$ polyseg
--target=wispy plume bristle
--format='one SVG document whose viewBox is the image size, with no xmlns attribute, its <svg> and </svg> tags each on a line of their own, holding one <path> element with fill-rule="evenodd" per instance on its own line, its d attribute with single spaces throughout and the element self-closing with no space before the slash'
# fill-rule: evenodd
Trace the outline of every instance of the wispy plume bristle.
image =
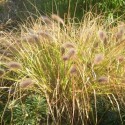
<svg viewBox="0 0 125 125">
<path fill-rule="evenodd" d="M 41 18 L 44 23 L 48 25 L 51 25 L 52 23 L 52 22 L 47 16 L 43 16 L 42 14 Z"/>
<path fill-rule="evenodd" d="M 51 34 L 50 34 L 46 32 L 40 31 L 37 32 L 38 36 L 40 36 L 46 39 L 50 40 L 54 40 L 54 39 Z"/>
<path fill-rule="evenodd" d="M 37 42 L 38 40 L 38 35 L 34 34 L 30 34 L 30 35 L 23 37 L 21 41 L 33 42 Z"/>
<path fill-rule="evenodd" d="M 65 24 L 62 18 L 55 14 L 53 14 L 52 13 L 51 18 L 59 23 L 60 23 L 64 25 L 65 25 Z"/>
</svg>

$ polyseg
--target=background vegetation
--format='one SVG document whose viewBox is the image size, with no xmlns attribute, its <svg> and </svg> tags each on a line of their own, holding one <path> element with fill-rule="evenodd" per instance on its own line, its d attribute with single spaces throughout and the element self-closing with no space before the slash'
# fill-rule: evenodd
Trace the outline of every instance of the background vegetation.
<svg viewBox="0 0 125 125">
<path fill-rule="evenodd" d="M 0 16 L 1 19 L 0 20 L 5 20 L 10 18 L 14 18 L 22 20 L 24 18 L 32 14 L 32 16 L 36 14 L 40 13 L 44 15 L 53 13 L 57 13 L 62 17 L 64 18 L 64 16 L 67 17 L 67 16 L 74 17 L 74 16 L 79 18 L 80 19 L 82 18 L 84 14 L 88 11 L 91 11 L 98 14 L 103 13 L 105 13 L 108 17 L 112 18 L 117 17 L 124 14 L 125 12 L 125 7 L 124 9 L 125 3 L 125 1 L 123 0 L 85 0 L 17 0 L 19 1 L 13 0 L 8 0 L 4 3 L 3 1 L 3 5 L 0 5 L 0 11 L 2 16 Z"/>
</svg>

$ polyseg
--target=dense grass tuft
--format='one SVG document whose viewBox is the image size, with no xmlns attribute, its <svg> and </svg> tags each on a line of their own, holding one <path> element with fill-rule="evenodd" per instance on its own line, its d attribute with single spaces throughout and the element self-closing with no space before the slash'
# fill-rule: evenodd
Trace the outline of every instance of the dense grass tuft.
<svg viewBox="0 0 125 125">
<path fill-rule="evenodd" d="M 96 17 L 90 13 L 88 13 L 83 21 L 78 24 L 74 22 L 72 23 L 68 21 L 66 25 L 61 18 L 56 15 L 52 15 L 52 19 L 48 17 L 44 17 L 43 19 L 45 23 L 41 22 L 41 18 L 34 22 L 30 29 L 25 25 L 21 27 L 21 32 L 18 33 L 18 38 L 12 33 L 9 38 L 7 33 L 1 36 L 3 37 L 5 42 L 0 41 L 3 48 L 13 55 L 8 57 L 3 54 L 1 56 L 2 61 L 1 66 L 5 71 L 1 73 L 1 89 L 5 94 L 7 99 L 1 115 L 1 122 L 4 121 L 6 112 L 9 109 L 11 119 L 10 122 L 14 124 L 15 120 L 18 125 L 17 117 L 12 113 L 16 110 L 21 110 L 21 106 L 26 108 L 20 112 L 24 118 L 23 124 L 37 124 L 43 119 L 47 122 L 52 120 L 55 124 L 60 123 L 79 125 L 81 124 L 88 125 L 112 125 L 125 124 L 124 120 L 125 106 L 124 100 L 125 98 L 125 87 L 124 83 L 125 79 L 125 68 L 124 66 L 125 62 L 124 58 L 125 54 L 124 44 L 125 46 L 123 27 L 119 26 L 119 22 L 106 22 L 103 18 L 98 16 Z M 36 106 L 31 115 L 31 117 L 28 117 L 30 110 L 29 106 L 24 98 L 30 98 L 30 102 L 34 102 L 34 100 L 37 96 L 38 93 L 39 98 L 43 97 L 42 99 L 46 106 L 45 109 L 41 115 L 37 115 L 39 107 L 39 103 L 31 104 L 32 106 Z M 7 63 L 10 68 L 15 68 L 20 70 L 8 70 Z M 32 119 L 34 122 L 26 121 L 27 117 Z M 119 32 L 123 36 L 118 38 Z M 34 94 L 32 99 L 29 97 Z M 45 22 L 49 20 L 52 23 Z M 36 119 L 37 123 L 33 120 Z M 8 42 L 10 46 L 8 48 Z"/>
</svg>

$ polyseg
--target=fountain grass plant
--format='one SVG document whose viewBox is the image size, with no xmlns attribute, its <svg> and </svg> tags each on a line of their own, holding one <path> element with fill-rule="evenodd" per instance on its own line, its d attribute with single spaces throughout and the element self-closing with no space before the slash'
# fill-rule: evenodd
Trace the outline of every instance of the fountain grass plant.
<svg viewBox="0 0 125 125">
<path fill-rule="evenodd" d="M 87 125 L 125 125 L 125 100 L 125 66 L 124 68 L 125 60 L 125 51 L 124 47 L 125 45 L 124 24 L 118 21 L 108 22 L 101 16 L 92 15 L 91 13 L 87 13 L 83 21 L 76 23 L 72 20 L 63 21 L 59 16 L 54 15 L 56 18 L 43 17 L 34 22 L 31 28 L 25 25 L 21 25 L 21 31 L 18 35 L 18 37 L 12 33 L 10 37 L 5 33 L 2 37 L 6 39 L 1 40 L 1 45 L 4 49 L 5 52 L 1 55 L 1 93 L 1 98 L 5 92 L 7 94 L 6 98 L 1 116 L 1 122 L 6 121 L 5 112 L 9 109 L 10 124 L 14 123 L 15 125 L 28 124 L 39 124 L 39 123 L 43 117 L 39 108 L 45 107 L 42 103 L 42 105 L 32 103 L 37 96 L 41 97 L 46 105 L 46 107 L 43 113 L 46 119 L 45 122 L 48 123 L 51 119 L 54 124 L 62 124 Z M 22 118 L 22 122 L 18 123 L 19 115 L 15 115 L 18 111 L 15 114 L 15 107 L 21 110 Z M 29 100 L 32 105 L 32 114 L 28 104 L 24 98 L 29 98 L 33 93 L 33 97 Z M 37 119 L 37 123 L 30 121 L 31 120 Z M 7 51 L 11 56 L 4 55 Z M 46 20 L 50 22 L 52 23 L 46 23 Z"/>
</svg>

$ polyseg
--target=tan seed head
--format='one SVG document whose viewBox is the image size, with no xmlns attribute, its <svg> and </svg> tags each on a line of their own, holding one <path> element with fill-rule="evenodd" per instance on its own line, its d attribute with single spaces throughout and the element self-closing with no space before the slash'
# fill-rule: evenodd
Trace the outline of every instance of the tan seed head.
<svg viewBox="0 0 125 125">
<path fill-rule="evenodd" d="M 33 83 L 32 79 L 28 78 L 24 79 L 22 82 L 21 81 L 19 85 L 21 88 L 25 88 L 31 86 Z"/>
<path fill-rule="evenodd" d="M 99 83 L 107 83 L 108 81 L 108 77 L 105 76 L 101 76 L 98 80 Z"/>
<path fill-rule="evenodd" d="M 104 55 L 102 54 L 96 54 L 94 60 L 94 64 L 100 64 L 104 59 Z"/>
<path fill-rule="evenodd" d="M 106 32 L 105 32 L 101 30 L 99 30 L 98 33 L 99 38 L 102 42 L 103 41 L 104 44 L 106 44 L 107 38 Z"/>
<path fill-rule="evenodd" d="M 125 57 L 123 56 L 118 56 L 117 59 L 119 62 L 123 62 L 125 59 Z"/>
<path fill-rule="evenodd" d="M 75 47 L 72 43 L 68 42 L 67 42 L 63 44 L 62 47 L 67 48 L 75 48 Z"/>
<path fill-rule="evenodd" d="M 69 49 L 69 51 L 67 53 L 67 54 L 69 58 L 73 57 L 76 53 L 76 50 L 73 48 Z"/>
<path fill-rule="evenodd" d="M 9 62 L 7 65 L 8 68 L 14 70 L 21 69 L 22 67 L 22 65 L 20 63 L 16 62 Z"/>
<path fill-rule="evenodd" d="M 77 70 L 76 65 L 73 64 L 70 69 L 70 74 L 76 74 Z"/>
</svg>

